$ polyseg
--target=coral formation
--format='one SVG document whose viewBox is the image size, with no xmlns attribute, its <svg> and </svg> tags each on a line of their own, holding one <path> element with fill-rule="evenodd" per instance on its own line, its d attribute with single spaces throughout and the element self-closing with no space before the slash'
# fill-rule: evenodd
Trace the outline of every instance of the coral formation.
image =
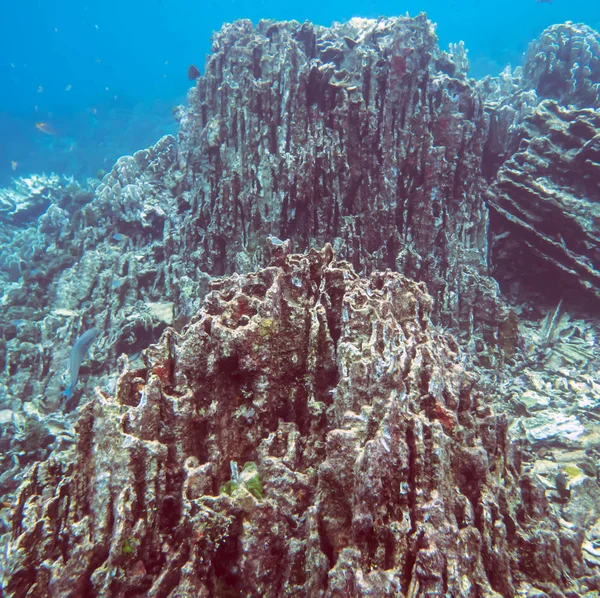
<svg viewBox="0 0 600 598">
<path fill-rule="evenodd" d="M 102 179 L 82 187 L 54 176 L 18 179 L 15 189 L 0 191 L 0 448 L 0 586 L 8 596 L 165 595 L 331 596 L 394 595 L 574 596 L 599 590 L 600 488 L 598 484 L 600 387 L 599 324 L 588 312 L 576 313 L 568 289 L 598 298 L 597 115 L 597 34 L 571 23 L 548 29 L 531 47 L 524 66 L 478 82 L 468 79 L 466 52 L 461 43 L 440 51 L 431 22 L 418 18 L 356 19 L 327 28 L 293 22 L 235 22 L 216 34 L 206 69 L 189 94 L 189 106 L 175 109 L 180 132 L 119 161 Z M 70 385 L 69 348 L 91 327 L 99 330 L 68 401 L 60 392 Z M 527 294 L 539 270 L 562 283 Z"/>
<path fill-rule="evenodd" d="M 491 180 L 501 164 L 516 152 L 523 137 L 527 135 L 526 119 L 532 116 L 542 100 L 551 99 L 563 107 L 588 108 L 600 108 L 600 34 L 585 25 L 568 23 L 552 26 L 543 31 L 539 38 L 531 43 L 525 56 L 523 66 L 512 70 L 509 65 L 498 77 L 486 77 L 476 85 L 486 98 L 486 105 L 490 113 L 490 133 L 488 137 L 484 162 L 484 172 Z"/>
<path fill-rule="evenodd" d="M 33 222 L 48 209 L 49 205 L 60 203 L 61 207 L 73 210 L 79 207 L 89 200 L 91 196 L 88 190 L 82 187 L 72 178 L 54 175 L 47 176 L 33 175 L 25 178 L 21 177 L 13 181 L 13 187 L 0 189 L 0 221 L 4 229 L 16 225 L 21 226 Z M 2 236 L 7 233 L 2 230 Z"/>
<path fill-rule="evenodd" d="M 526 54 L 523 66 L 523 81 L 525 86 L 536 90 L 539 97 L 544 99 L 549 98 L 555 99 L 562 104 L 570 104 L 577 108 L 600 107 L 600 34 L 586 25 L 567 22 L 546 29 L 537 40 L 531 43 Z"/>
<path fill-rule="evenodd" d="M 305 255 L 285 255 L 285 249 L 271 267 L 246 275 L 216 280 L 203 308 L 181 335 L 168 330 L 145 354 L 145 369 L 132 371 L 124 362 L 114 397 L 98 390 L 82 412 L 76 458 L 72 464 L 54 458 L 31 469 L 16 499 L 4 571 L 7 593 L 64 596 L 183 595 L 318 596 L 514 595 L 525 591 L 561 595 L 597 586 L 600 580 L 579 558 L 584 534 L 562 527 L 551 513 L 542 488 L 527 471 L 519 446 L 508 442 L 506 419 L 492 414 L 472 375 L 464 369 L 459 348 L 451 337 L 438 334 L 429 322 L 432 300 L 423 286 L 390 271 L 361 278 L 328 247 Z M 242 478 L 230 494 L 218 489 L 231 478 L 231 463 L 255 460 L 244 471 L 260 473 L 260 496 Z"/>
<path fill-rule="evenodd" d="M 474 322 L 495 324 L 502 314 L 494 282 L 487 277 L 487 213 L 482 196 L 481 159 L 488 126 L 483 100 L 466 80 L 464 47 L 456 46 L 450 54 L 439 50 L 432 26 L 422 14 L 415 18 L 359 19 L 325 28 L 306 23 L 261 21 L 256 28 L 248 21 L 238 21 L 216 34 L 204 75 L 188 96 L 189 108 L 180 110 L 178 166 L 185 173 L 180 189 L 195 218 L 185 232 L 196 248 L 201 269 L 215 275 L 248 270 L 261 263 L 261 241 L 269 235 L 291 240 L 296 251 L 331 242 L 338 254 L 360 270 L 391 267 L 426 283 L 438 306 L 435 318 L 470 331 Z"/>
<path fill-rule="evenodd" d="M 422 16 L 415 19 L 354 20 L 328 29 L 307 24 L 263 22 L 256 28 L 246 21 L 227 26 L 215 38 L 213 55 L 190 97 L 190 108 L 178 110 L 181 127 L 177 149 L 174 138 L 166 135 L 152 147 L 120 159 L 77 210 L 56 202 L 2 254 L 23 257 L 23 263 L 11 265 L 16 280 L 6 282 L 0 313 L 4 321 L 17 323 L 2 330 L 0 357 L 4 366 L 5 406 L 34 424 L 61 426 L 58 445 L 72 436 L 70 419 L 62 416 L 77 405 L 89 375 L 111 393 L 114 388 L 112 365 L 123 352 L 133 359 L 170 324 L 179 330 L 199 308 L 211 275 L 247 271 L 265 262 L 265 238 L 271 233 L 290 239 L 296 250 L 331 240 L 341 256 L 350 259 L 359 268 L 392 267 L 425 282 L 436 301 L 435 320 L 463 330 L 469 339 L 483 332 L 493 339 L 506 313 L 495 282 L 487 274 L 487 209 L 482 199 L 481 156 L 487 121 L 482 101 L 465 77 L 465 50 L 459 44 L 449 54 L 438 50 L 432 25 Z M 60 393 L 67 385 L 68 348 L 90 326 L 101 330 L 84 367 L 73 400 L 65 403 Z M 0 462 L 0 491 L 13 490 L 18 468 L 7 455 Z M 491 348 L 491 361 L 502 361 L 501 352 Z M 30 453 L 39 455 L 39 446 L 30 445 Z"/>
<path fill-rule="evenodd" d="M 487 194 L 487 201 L 528 249 L 528 253 L 538 256 L 564 278 L 572 289 L 579 287 L 600 298 L 600 239 L 598 235 L 600 220 L 600 144 L 600 116 L 597 110 L 564 108 L 551 101 L 544 101 L 537 109 L 535 114 L 525 120 L 522 127 L 524 141 L 514 155 L 503 164 Z M 520 260 L 511 267 L 525 273 L 530 269 Z"/>
</svg>

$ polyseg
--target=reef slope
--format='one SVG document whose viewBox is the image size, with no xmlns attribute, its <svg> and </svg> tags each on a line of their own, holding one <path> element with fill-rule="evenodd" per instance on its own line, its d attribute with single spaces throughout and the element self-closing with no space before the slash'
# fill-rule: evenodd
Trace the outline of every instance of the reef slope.
<svg viewBox="0 0 600 598">
<path fill-rule="evenodd" d="M 254 273 L 215 281 L 203 307 L 181 335 L 170 329 L 145 354 L 146 368 L 132 372 L 124 357 L 115 397 L 97 390 L 79 420 L 77 454 L 72 464 L 57 457 L 33 466 L 20 489 L 12 519 L 12 539 L 5 552 L 6 592 L 13 596 L 261 596 L 461 596 L 570 595 L 598 582 L 580 559 L 583 532 L 559 526 L 550 509 L 543 489 L 522 463 L 520 447 L 507 441 L 507 419 L 493 415 L 452 338 L 436 331 L 430 320 L 432 300 L 423 286 L 391 271 L 359 277 L 348 262 L 337 261 L 330 246 L 304 255 L 288 255 L 289 244 L 271 244 L 272 265 Z"/>
</svg>

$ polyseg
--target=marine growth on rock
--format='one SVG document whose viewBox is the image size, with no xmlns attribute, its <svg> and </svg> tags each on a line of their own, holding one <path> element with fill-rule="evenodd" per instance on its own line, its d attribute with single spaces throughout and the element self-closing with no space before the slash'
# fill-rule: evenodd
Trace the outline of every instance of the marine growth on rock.
<svg viewBox="0 0 600 598">
<path fill-rule="evenodd" d="M 54 458 L 33 467 L 21 486 L 11 522 L 11 540 L 5 553 L 6 590 L 10 595 L 97 596 L 209 596 L 213 595 L 282 596 L 514 595 L 526 590 L 558 594 L 570 587 L 566 580 L 592 574 L 578 559 L 583 535 L 562 528 L 550 511 L 542 486 L 524 470 L 520 447 L 507 441 L 507 418 L 494 416 L 467 369 L 454 339 L 434 332 L 430 319 L 432 300 L 423 286 L 389 270 L 360 278 L 349 263 L 336 260 L 331 246 L 303 255 L 289 255 L 280 249 L 271 266 L 253 273 L 214 281 L 203 308 L 181 334 L 170 331 L 144 353 L 144 369 L 123 368 L 113 396 L 97 390 L 80 415 L 76 456 L 71 464 Z M 242 474 L 230 465 L 251 461 Z"/>
<path fill-rule="evenodd" d="M 599 373 L 600 225 L 597 78 L 600 55 L 597 32 L 572 23 L 551 27 L 532 43 L 522 66 L 479 81 L 469 80 L 466 51 L 461 43 L 440 51 L 432 22 L 423 16 L 353 20 L 324 27 L 298 22 L 238 21 L 216 33 L 204 73 L 195 79 L 186 105 L 174 109 L 180 132 L 118 161 L 103 178 L 83 185 L 54 175 L 19 179 L 13 189 L 0 190 L 0 294 L 0 592 L 7 596 L 170 596 L 334 597 L 375 596 L 591 597 L 600 590 Z M 93 335 L 87 354 L 70 348 Z"/>
</svg>

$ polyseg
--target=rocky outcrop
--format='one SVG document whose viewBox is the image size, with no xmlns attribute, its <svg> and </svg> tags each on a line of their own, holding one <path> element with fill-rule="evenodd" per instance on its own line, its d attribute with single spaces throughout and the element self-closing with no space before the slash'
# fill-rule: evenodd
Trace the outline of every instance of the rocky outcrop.
<svg viewBox="0 0 600 598">
<path fill-rule="evenodd" d="M 531 42 L 524 57 L 523 66 L 512 70 L 508 65 L 498 77 L 486 77 L 477 83 L 477 88 L 486 97 L 486 106 L 490 115 L 490 131 L 486 145 L 483 167 L 487 178 L 492 179 L 503 162 L 511 157 L 517 150 L 521 140 L 526 135 L 528 126 L 525 121 L 534 114 L 538 105 L 545 99 L 553 100 L 566 109 L 568 105 L 578 109 L 600 107 L 600 34 L 586 25 L 567 22 L 549 27 L 543 31 L 539 38 Z"/>
<path fill-rule="evenodd" d="M 460 351 L 453 339 L 436 331 L 430 321 L 432 300 L 423 286 L 390 271 L 360 278 L 346 262 L 336 260 L 330 247 L 304 255 L 288 255 L 288 244 L 271 244 L 272 266 L 254 273 L 215 281 L 203 308 L 180 335 L 169 329 L 145 354 L 145 369 L 132 371 L 123 357 L 115 395 L 97 391 L 80 418 L 76 457 L 72 460 L 53 459 L 32 468 L 18 494 L 3 562 L 7 595 L 82 596 L 166 595 L 326 596 L 471 595 L 510 596 L 545 592 L 553 596 L 580 595 L 600 581 L 580 560 L 582 530 L 560 528 L 537 481 L 528 474 L 519 446 L 507 441 L 507 420 L 492 413 L 473 375 L 463 369 Z"/>
<path fill-rule="evenodd" d="M 548 27 L 539 38 L 531 43 L 525 56 L 523 67 L 523 82 L 525 88 L 535 89 L 538 96 L 542 99 L 554 99 L 565 105 L 572 105 L 577 108 L 600 107 L 600 34 L 585 24 L 568 22 Z"/>
<path fill-rule="evenodd" d="M 436 317 L 446 324 L 467 329 L 499 318 L 496 286 L 487 276 L 487 213 L 482 197 L 481 159 L 488 126 L 483 100 L 465 77 L 465 50 L 459 45 L 449 53 L 440 51 L 431 25 L 422 14 L 418 18 L 356 19 L 327 28 L 292 22 L 261 22 L 256 28 L 248 21 L 235 22 L 216 34 L 204 75 L 189 96 L 189 108 L 177 111 L 180 122 L 178 165 L 185 174 L 180 188 L 194 218 L 185 230 L 185 244 L 195 246 L 200 269 L 216 275 L 249 270 L 262 262 L 262 246 L 268 234 L 290 240 L 297 251 L 331 242 L 338 254 L 360 271 L 390 267 L 426 284 L 436 303 Z"/>
<path fill-rule="evenodd" d="M 565 288 L 580 288 L 600 299 L 600 114 L 597 110 L 564 108 L 551 101 L 544 101 L 533 115 L 524 122 L 522 128 L 524 138 L 517 152 L 501 167 L 495 180 L 487 194 L 487 202 L 501 217 L 506 226 L 530 251 L 529 261 L 526 251 L 512 267 L 528 273 L 540 262 L 561 276 Z M 507 262 L 514 258 L 514 252 L 507 251 Z"/>
<path fill-rule="evenodd" d="M 170 325 L 180 331 L 201 305 L 210 276 L 249 271 L 264 264 L 266 238 L 271 234 L 290 241 L 299 251 L 329 242 L 361 272 L 390 267 L 426 284 L 435 301 L 434 320 L 464 334 L 468 340 L 485 335 L 494 364 L 502 361 L 498 329 L 507 318 L 497 286 L 487 273 L 487 210 L 482 197 L 481 160 L 488 122 L 481 97 L 465 76 L 466 60 L 462 45 L 440 52 L 431 22 L 423 17 L 353 21 L 327 28 L 293 22 L 262 22 L 255 28 L 248 20 L 225 26 L 216 36 L 205 74 L 190 93 L 189 107 L 178 109 L 179 139 L 167 135 L 151 147 L 121 158 L 84 201 L 67 200 L 67 190 L 34 222 L 18 232 L 0 257 L 10 275 L 0 274 L 3 295 L 0 316 L 7 324 L 0 328 L 0 408 L 4 425 L 0 431 L 0 495 L 15 489 L 22 464 L 41 458 L 73 437 L 70 418 L 65 416 L 95 384 L 114 392 L 113 364 L 123 352 L 139 367 L 138 354 Z M 100 331 L 83 365 L 73 398 L 65 402 L 69 353 L 75 339 L 92 326 Z M 15 462 L 10 448 L 18 443 L 21 464 Z"/>
<path fill-rule="evenodd" d="M 495 277 L 517 302 L 523 299 L 522 291 L 526 288 L 555 304 L 563 294 L 577 296 L 583 288 L 587 296 L 599 298 L 600 221 L 597 207 L 600 197 L 597 142 L 600 77 L 600 35 L 586 25 L 566 23 L 549 27 L 529 46 L 522 68 L 506 69 L 496 78 L 486 78 L 476 86 L 486 97 L 486 105 L 490 115 L 490 133 L 484 149 L 484 174 L 491 184 L 485 198 L 492 209 L 490 228 L 494 241 L 490 250 L 490 262 Z"/>
<path fill-rule="evenodd" d="M 0 489 L 12 501 L 0 503 L 0 584 L 8 595 L 73 596 L 211 596 L 581 595 L 598 589 L 598 446 L 595 415 L 600 399 L 594 348 L 599 335 L 593 323 L 571 319 L 560 307 L 529 332 L 517 316 L 532 314 L 519 305 L 508 317 L 488 269 L 488 212 L 483 200 L 487 178 L 496 244 L 506 239 L 563 274 L 567 284 L 593 292 L 597 281 L 596 110 L 539 102 L 554 81 L 561 101 L 586 102 L 591 88 L 580 77 L 595 70 L 593 36 L 576 25 L 550 29 L 530 53 L 527 68 L 475 86 L 466 77 L 466 55 L 461 45 L 441 53 L 429 21 L 419 18 L 356 20 L 326 28 L 292 22 L 238 22 L 217 33 L 205 73 L 176 115 L 181 124 L 178 143 L 168 135 L 148 149 L 120 159 L 91 195 L 1 195 L 0 215 L 7 227 L 47 211 L 0 251 L 2 289 L 0 355 Z M 91 325 L 100 329 L 71 402 L 62 397 L 71 344 Z M 490 406 L 495 402 L 514 416 L 512 431 Z M 461 346 L 438 323 L 466 333 Z M 82 389 L 84 398 L 75 436 L 72 426 Z M 525 444 L 530 443 L 540 459 L 533 463 Z M 332 245 L 303 255 L 289 252 Z M 540 63 L 546 45 L 551 66 Z"/>
<path fill-rule="evenodd" d="M 178 286 L 167 281 L 167 291 L 161 286 L 166 272 L 179 274 L 177 259 L 170 259 L 168 268 L 161 262 L 163 236 L 182 218 L 173 207 L 172 180 L 166 173 L 175 158 L 174 139 L 167 136 L 148 149 L 120 159 L 99 186 L 97 180 L 88 190 L 57 176 L 16 180 L 14 189 L 5 191 L 3 195 L 21 218 L 41 202 L 45 202 L 46 211 L 28 226 L 19 228 L 7 220 L 0 234 L 0 290 L 3 298 L 0 308 L 0 448 L 0 496 L 10 493 L 18 486 L 23 468 L 33 461 L 45 459 L 54 450 L 73 440 L 72 420 L 64 414 L 76 406 L 89 373 L 94 372 L 96 383 L 108 384 L 107 375 L 121 353 L 134 354 L 158 338 L 166 326 L 174 323 L 173 306 Z M 72 401 L 67 401 L 62 392 L 66 387 L 70 348 L 82 332 L 95 325 L 102 330 L 82 368 L 81 382 Z M 197 275 L 195 283 L 201 287 L 202 275 Z"/>
</svg>

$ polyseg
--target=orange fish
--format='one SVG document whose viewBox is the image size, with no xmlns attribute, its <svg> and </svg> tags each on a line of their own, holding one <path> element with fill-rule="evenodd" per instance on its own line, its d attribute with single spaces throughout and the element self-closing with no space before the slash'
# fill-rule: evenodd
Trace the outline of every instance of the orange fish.
<svg viewBox="0 0 600 598">
<path fill-rule="evenodd" d="M 47 123 L 43 122 L 37 122 L 36 124 L 35 122 L 35 127 L 40 131 L 46 134 L 50 135 L 54 135 L 57 133 L 56 132 L 52 126 Z"/>
</svg>

